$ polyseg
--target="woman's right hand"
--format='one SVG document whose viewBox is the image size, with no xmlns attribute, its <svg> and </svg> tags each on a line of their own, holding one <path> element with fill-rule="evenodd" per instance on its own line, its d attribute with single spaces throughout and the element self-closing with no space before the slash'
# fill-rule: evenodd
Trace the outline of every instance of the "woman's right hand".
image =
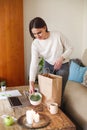
<svg viewBox="0 0 87 130">
<path fill-rule="evenodd" d="M 34 86 L 34 81 L 30 81 L 30 85 L 29 83 L 30 87 L 29 85 L 29 91 L 31 94 L 34 93 L 34 88 L 35 84 Z"/>
<path fill-rule="evenodd" d="M 54 70 L 59 70 L 61 67 L 64 59 L 61 55 L 61 57 L 57 59 L 54 65 Z"/>
</svg>

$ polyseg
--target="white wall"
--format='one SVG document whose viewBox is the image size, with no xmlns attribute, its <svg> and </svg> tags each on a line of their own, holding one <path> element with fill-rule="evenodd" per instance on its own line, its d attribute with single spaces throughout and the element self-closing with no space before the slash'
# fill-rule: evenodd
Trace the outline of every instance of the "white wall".
<svg viewBox="0 0 87 130">
<path fill-rule="evenodd" d="M 28 30 L 29 23 L 31 19 L 38 16 L 43 18 L 46 22 L 49 30 L 56 30 L 60 31 L 65 34 L 70 41 L 72 45 L 74 48 L 74 50 L 71 56 L 73 59 L 73 57 L 77 57 L 79 58 L 81 57 L 82 49 L 83 48 L 87 47 L 86 43 L 87 39 L 86 37 L 87 31 L 86 27 L 87 28 L 86 22 L 87 21 L 87 6 L 84 5 L 87 4 L 87 0 L 24 0 L 24 38 L 25 56 L 25 67 L 26 79 L 28 76 L 28 74 L 30 62 L 30 48 L 32 40 L 29 33 L 29 28 Z M 86 34 L 84 35 L 82 34 L 86 32 Z M 83 25 L 84 23 L 84 27 Z M 86 21 L 85 20 L 86 19 Z"/>
<path fill-rule="evenodd" d="M 87 49 L 87 0 L 84 0 L 84 8 L 83 21 L 83 52 L 86 47 Z"/>
</svg>

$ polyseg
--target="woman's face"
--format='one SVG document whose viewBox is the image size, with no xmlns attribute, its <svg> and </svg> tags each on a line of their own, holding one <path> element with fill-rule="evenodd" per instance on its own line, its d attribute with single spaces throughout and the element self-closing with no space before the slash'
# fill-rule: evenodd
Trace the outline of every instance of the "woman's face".
<svg viewBox="0 0 87 130">
<path fill-rule="evenodd" d="M 42 27 L 44 28 L 32 28 L 32 30 L 31 30 L 35 38 L 38 39 L 42 40 L 46 39 L 47 34 L 46 29 L 46 27 Z"/>
</svg>

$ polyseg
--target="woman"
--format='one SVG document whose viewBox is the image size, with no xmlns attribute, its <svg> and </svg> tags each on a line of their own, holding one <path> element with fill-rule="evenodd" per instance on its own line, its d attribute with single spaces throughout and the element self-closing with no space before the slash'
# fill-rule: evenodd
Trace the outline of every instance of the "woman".
<svg viewBox="0 0 87 130">
<path fill-rule="evenodd" d="M 68 41 L 60 32 L 54 31 L 48 31 L 48 30 L 47 26 L 45 22 L 42 18 L 38 17 L 36 17 L 30 21 L 29 28 L 30 34 L 33 39 L 32 45 L 31 48 L 31 60 L 29 76 L 30 90 L 31 93 L 34 92 L 34 85 L 37 72 L 38 67 L 39 57 L 43 57 L 45 61 L 45 65 L 44 66 L 45 68 L 49 68 L 51 74 L 52 73 L 57 75 L 61 75 L 63 78 L 63 90 L 66 83 L 68 77 L 69 67 L 68 60 L 69 62 L 69 57 L 72 51 L 72 47 L 68 42 Z"/>
</svg>

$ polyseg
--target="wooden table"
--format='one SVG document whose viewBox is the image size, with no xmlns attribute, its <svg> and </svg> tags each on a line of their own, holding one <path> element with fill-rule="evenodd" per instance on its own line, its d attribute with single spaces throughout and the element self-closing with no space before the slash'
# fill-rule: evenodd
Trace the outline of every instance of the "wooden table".
<svg viewBox="0 0 87 130">
<path fill-rule="evenodd" d="M 42 113 L 48 115 L 51 120 L 50 124 L 46 127 L 42 128 L 39 129 L 41 130 L 76 130 L 76 127 L 75 126 L 69 118 L 59 109 L 58 114 L 52 115 L 50 113 L 46 107 L 47 106 L 42 105 L 43 110 L 38 110 L 38 112 L 40 111 Z M 13 116 L 18 119 L 19 117 L 25 114 L 26 110 L 29 110 L 30 109 L 29 106 L 25 107 L 23 107 L 11 108 L 11 107 L 8 100 L 6 99 L 2 99 L 4 100 L 0 100 L 0 130 L 25 130 L 27 129 L 22 127 L 18 124 L 17 123 L 16 121 L 12 126 L 6 126 L 4 123 L 2 118 L 1 117 L 2 115 L 7 114 Z M 14 89 L 18 89 L 23 95 L 23 91 L 29 87 L 27 86 L 22 86 L 18 87 L 12 87 L 6 88 L 11 90 Z M 34 107 L 31 106 L 33 109 Z"/>
</svg>

